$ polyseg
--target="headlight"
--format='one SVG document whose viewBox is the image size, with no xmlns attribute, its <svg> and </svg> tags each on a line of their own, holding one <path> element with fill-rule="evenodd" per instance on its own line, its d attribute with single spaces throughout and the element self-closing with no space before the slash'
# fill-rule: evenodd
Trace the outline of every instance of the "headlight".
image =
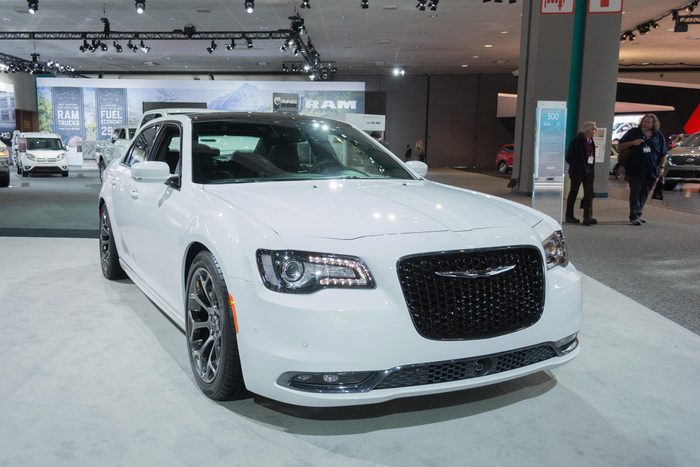
<svg viewBox="0 0 700 467">
<path fill-rule="evenodd" d="M 375 284 L 372 276 L 364 261 L 357 257 L 320 253 L 286 250 L 279 251 L 263 250 L 258 250 L 256 255 L 259 271 L 264 284 L 270 290 L 286 293 L 310 293 L 325 288 L 344 288 L 367 289 L 374 288 Z"/>
<path fill-rule="evenodd" d="M 36 158 L 33 154 L 29 153 L 26 153 L 26 156 L 28 160 L 35 161 L 36 159 Z"/>
<path fill-rule="evenodd" d="M 554 231 L 547 239 L 543 241 L 543 245 L 547 267 L 549 269 L 559 265 L 564 267 L 569 264 L 567 248 L 562 231 Z"/>
<path fill-rule="evenodd" d="M 59 155 L 58 153 L 56 160 L 59 161 L 64 159 L 65 157 L 65 153 L 60 153 Z"/>
</svg>

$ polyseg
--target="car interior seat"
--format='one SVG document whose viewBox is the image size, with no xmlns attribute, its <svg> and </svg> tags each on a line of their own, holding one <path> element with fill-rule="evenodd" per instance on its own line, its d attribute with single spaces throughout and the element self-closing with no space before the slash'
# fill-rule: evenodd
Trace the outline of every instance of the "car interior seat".
<svg viewBox="0 0 700 467">
<path fill-rule="evenodd" d="M 300 167 L 300 162 L 296 146 L 293 144 L 279 144 L 271 147 L 269 154 L 269 160 L 279 168 L 287 172 L 291 172 L 295 173 L 299 171 Z"/>
<path fill-rule="evenodd" d="M 206 183 L 213 179 L 226 177 L 220 177 L 221 174 L 216 173 L 215 158 L 219 156 L 220 152 L 218 149 L 199 143 L 194 147 L 192 163 L 193 169 L 193 182 L 198 183 Z"/>
</svg>

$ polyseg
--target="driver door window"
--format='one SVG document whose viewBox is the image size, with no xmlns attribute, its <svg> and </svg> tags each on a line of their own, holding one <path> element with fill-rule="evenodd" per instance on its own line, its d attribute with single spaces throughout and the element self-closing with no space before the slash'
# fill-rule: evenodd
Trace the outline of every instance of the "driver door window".
<svg viewBox="0 0 700 467">
<path fill-rule="evenodd" d="M 181 146 L 181 132 L 179 126 L 168 124 L 163 129 L 160 134 L 156 148 L 151 154 L 148 160 L 166 162 L 170 169 L 170 174 L 175 174 L 180 172 Z"/>
<path fill-rule="evenodd" d="M 159 127 L 154 125 L 142 131 L 135 139 L 134 143 L 125 157 L 123 164 L 130 167 L 135 163 L 145 161 L 152 147 Z"/>
</svg>

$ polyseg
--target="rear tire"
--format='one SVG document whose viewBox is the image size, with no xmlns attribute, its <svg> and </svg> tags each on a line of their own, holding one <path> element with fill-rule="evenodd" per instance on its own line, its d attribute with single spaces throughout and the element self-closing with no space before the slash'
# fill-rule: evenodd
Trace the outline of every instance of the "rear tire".
<svg viewBox="0 0 700 467">
<path fill-rule="evenodd" d="M 202 392 L 212 399 L 221 401 L 244 398 L 247 394 L 241 367 L 236 335 L 236 330 L 228 292 L 223 275 L 217 261 L 209 251 L 202 251 L 194 259 L 188 273 L 186 303 L 186 336 L 188 353 L 194 377 Z"/>
<path fill-rule="evenodd" d="M 110 280 L 126 279 L 127 275 L 121 267 L 119 263 L 119 258 L 107 208 L 104 204 L 100 210 L 100 225 L 99 244 L 101 269 L 104 277 Z"/>
<path fill-rule="evenodd" d="M 507 164 L 503 161 L 500 161 L 498 165 L 498 171 L 499 173 L 504 175 L 508 173 L 508 168 Z"/>
<path fill-rule="evenodd" d="M 22 177 L 28 177 L 29 175 L 29 173 L 27 171 L 23 170 L 21 172 Z"/>
</svg>

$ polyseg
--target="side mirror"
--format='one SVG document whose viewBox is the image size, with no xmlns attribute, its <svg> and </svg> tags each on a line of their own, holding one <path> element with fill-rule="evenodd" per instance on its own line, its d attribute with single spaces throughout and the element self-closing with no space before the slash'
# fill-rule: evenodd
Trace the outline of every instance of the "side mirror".
<svg viewBox="0 0 700 467">
<path fill-rule="evenodd" d="M 159 161 L 148 161 L 144 162 L 138 162 L 131 166 L 131 175 L 133 179 L 139 182 L 152 183 L 163 183 L 171 177 L 170 169 L 167 163 Z"/>
<path fill-rule="evenodd" d="M 113 144 L 115 143 L 117 139 L 116 137 L 112 137 L 111 139 L 111 143 Z"/>
<path fill-rule="evenodd" d="M 421 177 L 423 177 L 427 174 L 428 166 L 424 162 L 415 160 L 407 161 L 406 165 L 416 174 Z"/>
</svg>

